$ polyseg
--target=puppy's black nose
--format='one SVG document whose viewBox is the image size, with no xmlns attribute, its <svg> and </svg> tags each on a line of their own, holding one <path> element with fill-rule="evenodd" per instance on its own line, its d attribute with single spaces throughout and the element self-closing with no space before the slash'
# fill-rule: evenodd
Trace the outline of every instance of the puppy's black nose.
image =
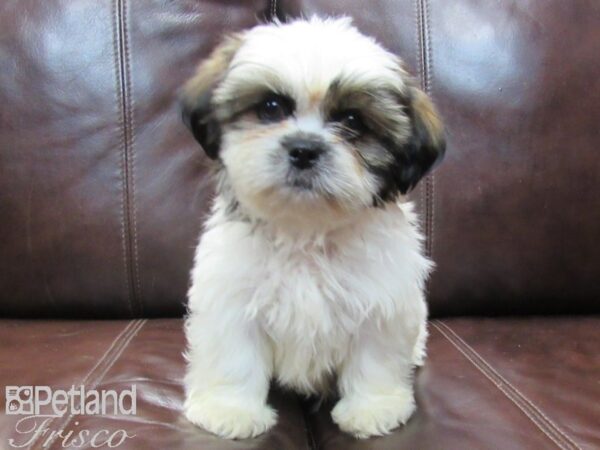
<svg viewBox="0 0 600 450">
<path fill-rule="evenodd" d="M 323 150 L 319 148 L 298 146 L 289 150 L 289 156 L 291 164 L 295 167 L 299 169 L 307 169 L 312 167 L 315 163 L 319 157 Z"/>
<path fill-rule="evenodd" d="M 316 162 L 324 151 L 324 145 L 320 138 L 304 137 L 297 136 L 299 137 L 289 137 L 283 140 L 282 144 L 288 151 L 290 163 L 295 167 L 302 170 L 312 168 Z"/>
</svg>

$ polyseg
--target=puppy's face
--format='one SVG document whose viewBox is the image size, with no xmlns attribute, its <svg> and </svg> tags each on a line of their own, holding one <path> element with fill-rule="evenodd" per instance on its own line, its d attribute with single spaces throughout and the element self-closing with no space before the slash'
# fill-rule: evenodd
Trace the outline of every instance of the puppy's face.
<svg viewBox="0 0 600 450">
<path fill-rule="evenodd" d="M 209 156 L 220 161 L 236 200 L 249 212 L 264 219 L 305 214 L 309 211 L 339 215 L 383 204 L 410 190 L 445 152 L 441 124 L 430 101 L 403 69 L 401 61 L 355 29 L 348 19 L 326 20 L 312 19 L 288 24 L 263 25 L 226 39 L 199 68 L 197 73 L 183 89 L 184 118 Z"/>
</svg>

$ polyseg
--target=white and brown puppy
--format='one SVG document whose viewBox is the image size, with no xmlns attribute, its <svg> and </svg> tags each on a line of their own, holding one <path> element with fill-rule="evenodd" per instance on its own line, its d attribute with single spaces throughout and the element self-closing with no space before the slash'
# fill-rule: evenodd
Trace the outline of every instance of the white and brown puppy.
<svg viewBox="0 0 600 450">
<path fill-rule="evenodd" d="M 188 339 L 185 414 L 190 421 L 225 438 L 243 438 L 258 435 L 276 424 L 276 413 L 266 402 L 270 379 L 301 393 L 322 395 L 336 388 L 340 398 L 332 413 L 333 420 L 344 430 L 360 438 L 384 434 L 408 420 L 415 408 L 412 378 L 413 367 L 422 363 L 425 350 L 427 312 L 423 289 L 432 264 L 423 254 L 422 240 L 411 205 L 402 198 L 444 154 L 443 130 L 432 104 L 404 69 L 400 60 L 352 26 L 350 19 L 315 19 L 259 26 L 227 38 L 209 57 L 183 89 L 184 118 L 217 169 L 217 195 L 196 252 L 185 331 Z"/>
</svg>

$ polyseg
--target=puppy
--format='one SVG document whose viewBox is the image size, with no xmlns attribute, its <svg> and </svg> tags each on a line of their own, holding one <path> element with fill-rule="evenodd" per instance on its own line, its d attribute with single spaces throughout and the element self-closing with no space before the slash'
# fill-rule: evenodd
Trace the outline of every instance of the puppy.
<svg viewBox="0 0 600 450">
<path fill-rule="evenodd" d="M 350 19 L 314 19 L 263 25 L 226 38 L 182 89 L 183 118 L 215 166 L 217 185 L 216 197 L 195 255 L 185 330 L 188 343 L 185 412 L 188 420 L 224 438 L 247 438 L 263 433 L 276 423 L 276 413 L 266 402 L 271 379 L 300 393 L 324 395 L 335 390 L 340 398 L 331 415 L 341 429 L 359 438 L 384 434 L 407 421 L 415 409 L 412 381 L 413 367 L 424 362 L 427 312 L 423 286 L 433 264 L 423 255 L 422 240 L 413 209 L 404 197 L 444 154 L 443 128 L 430 101 L 403 68 L 403 62 L 352 26 Z"/>
</svg>

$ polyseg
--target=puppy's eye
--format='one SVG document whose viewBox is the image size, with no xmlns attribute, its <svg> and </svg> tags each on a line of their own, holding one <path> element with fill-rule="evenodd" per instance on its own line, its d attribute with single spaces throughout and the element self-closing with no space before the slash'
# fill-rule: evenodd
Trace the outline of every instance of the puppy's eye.
<svg viewBox="0 0 600 450">
<path fill-rule="evenodd" d="M 261 121 L 267 123 L 281 121 L 293 114 L 293 104 L 291 100 L 282 96 L 276 95 L 271 95 L 266 98 L 255 107 L 257 116 Z"/>
<path fill-rule="evenodd" d="M 332 121 L 336 122 L 346 131 L 353 137 L 358 137 L 366 131 L 366 127 L 360 113 L 355 110 L 345 110 L 335 113 L 332 117 Z"/>
</svg>

